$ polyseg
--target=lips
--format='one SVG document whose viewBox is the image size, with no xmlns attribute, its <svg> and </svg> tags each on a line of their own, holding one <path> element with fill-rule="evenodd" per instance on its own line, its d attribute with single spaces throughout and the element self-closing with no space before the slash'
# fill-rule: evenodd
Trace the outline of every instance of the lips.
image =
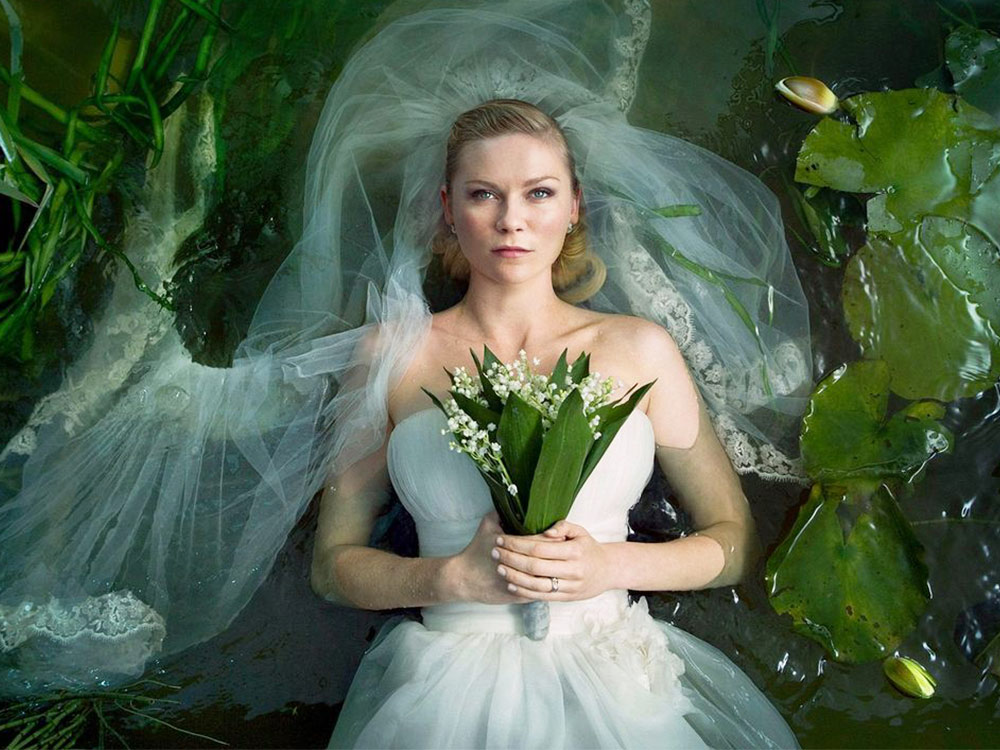
<svg viewBox="0 0 1000 750">
<path fill-rule="evenodd" d="M 499 246 L 501 247 L 494 248 L 492 252 L 502 257 L 510 258 L 523 256 L 531 252 L 531 251 L 521 247 L 515 246 Z"/>
</svg>

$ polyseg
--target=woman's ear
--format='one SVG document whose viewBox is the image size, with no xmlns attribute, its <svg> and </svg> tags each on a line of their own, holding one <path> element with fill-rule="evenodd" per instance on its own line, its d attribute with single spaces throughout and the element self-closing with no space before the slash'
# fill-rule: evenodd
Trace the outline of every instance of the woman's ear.
<svg viewBox="0 0 1000 750">
<path fill-rule="evenodd" d="M 446 185 L 442 185 L 440 192 L 441 200 L 445 223 L 448 225 L 454 225 L 449 199 L 448 190 Z"/>
<path fill-rule="evenodd" d="M 578 187 L 575 192 L 573 199 L 570 221 L 575 224 L 579 221 L 579 209 L 582 198 L 582 190 Z"/>
</svg>

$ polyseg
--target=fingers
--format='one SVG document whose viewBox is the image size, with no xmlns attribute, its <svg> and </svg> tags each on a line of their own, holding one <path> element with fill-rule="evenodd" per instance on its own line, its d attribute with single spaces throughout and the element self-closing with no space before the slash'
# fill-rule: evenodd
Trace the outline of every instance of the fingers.
<svg viewBox="0 0 1000 750">
<path fill-rule="evenodd" d="M 523 555 L 508 550 L 494 549 L 500 554 L 494 554 L 493 558 L 498 562 L 500 567 L 510 570 L 514 570 L 529 576 L 548 577 L 576 577 L 574 571 L 576 566 L 572 561 L 553 559 L 547 559 Z"/>
<path fill-rule="evenodd" d="M 557 576 L 532 576 L 504 566 L 498 566 L 498 572 L 507 580 L 507 591 L 511 594 L 529 599 L 564 600 L 572 598 L 579 586 L 572 580 Z M 558 579 L 558 590 L 553 590 L 553 578 Z"/>
<path fill-rule="evenodd" d="M 551 560 L 562 560 L 575 559 L 579 551 L 564 543 L 565 539 L 547 539 L 540 535 L 528 537 L 498 535 L 495 549 L 502 554 L 506 550 L 516 554 L 532 557 Z"/>
</svg>

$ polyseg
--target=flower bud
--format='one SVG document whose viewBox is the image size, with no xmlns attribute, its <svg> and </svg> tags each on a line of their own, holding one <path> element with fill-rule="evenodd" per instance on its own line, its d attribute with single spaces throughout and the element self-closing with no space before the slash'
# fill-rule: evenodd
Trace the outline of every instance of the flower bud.
<svg viewBox="0 0 1000 750">
<path fill-rule="evenodd" d="M 786 99 L 802 109 L 817 114 L 830 114 L 839 108 L 839 101 L 835 94 L 821 81 L 814 78 L 802 76 L 791 76 L 783 79 L 775 85 L 776 90 Z"/>
<path fill-rule="evenodd" d="M 888 679 L 900 690 L 906 694 L 918 698 L 929 698 L 933 696 L 936 686 L 936 681 L 920 663 L 907 657 L 888 657 L 883 664 L 883 669 Z"/>
</svg>

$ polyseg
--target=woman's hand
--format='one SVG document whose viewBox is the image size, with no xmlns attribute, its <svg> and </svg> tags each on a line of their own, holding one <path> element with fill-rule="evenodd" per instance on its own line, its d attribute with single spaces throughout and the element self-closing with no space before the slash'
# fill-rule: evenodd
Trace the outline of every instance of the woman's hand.
<svg viewBox="0 0 1000 750">
<path fill-rule="evenodd" d="M 491 553 L 503 532 L 497 512 L 491 512 L 483 517 L 473 538 L 463 550 L 450 561 L 452 563 L 447 574 L 452 580 L 450 587 L 457 591 L 459 600 L 493 604 L 525 603 L 530 599 L 518 596 L 508 590 L 506 581 L 497 574 L 497 562 Z"/>
<path fill-rule="evenodd" d="M 604 545 L 593 538 L 584 527 L 564 520 L 557 523 L 543 533 L 529 536 L 500 535 L 493 550 L 496 572 L 505 582 L 509 593 L 533 600 L 569 601 L 592 598 L 614 587 L 611 580 L 610 557 Z M 553 578 L 558 580 L 555 591 Z"/>
</svg>

